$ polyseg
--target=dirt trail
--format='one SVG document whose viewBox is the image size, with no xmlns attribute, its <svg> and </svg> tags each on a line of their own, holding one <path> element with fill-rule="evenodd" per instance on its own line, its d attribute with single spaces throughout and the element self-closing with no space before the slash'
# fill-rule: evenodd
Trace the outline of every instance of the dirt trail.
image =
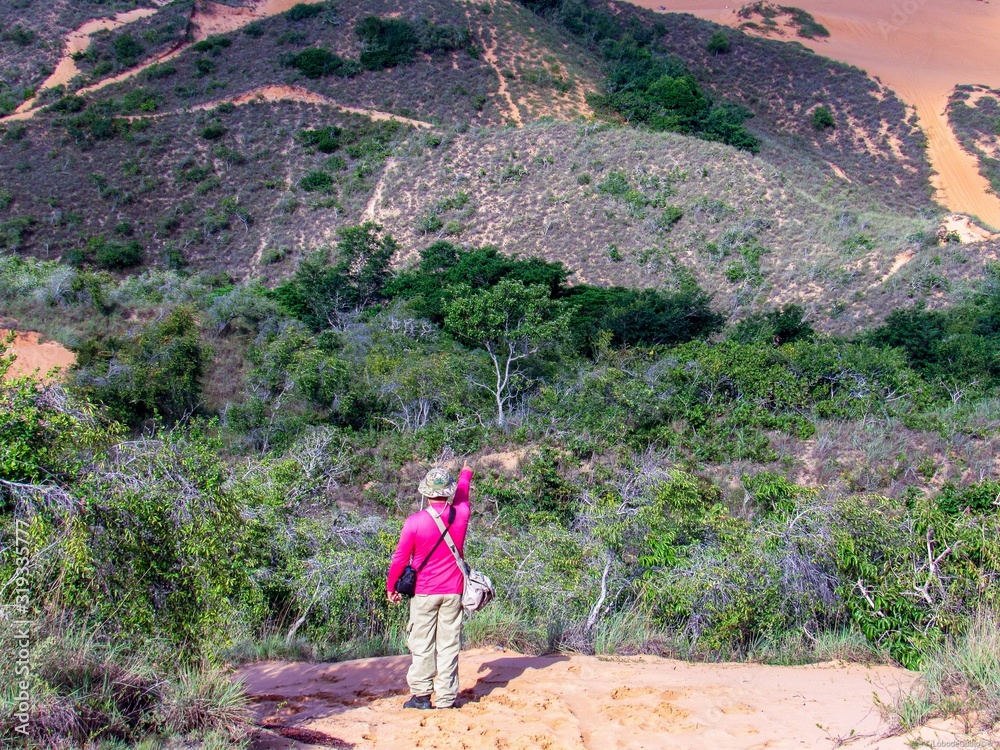
<svg viewBox="0 0 1000 750">
<path fill-rule="evenodd" d="M 650 657 L 604 659 L 577 655 L 538 657 L 484 650 L 463 652 L 460 663 L 461 692 L 459 711 L 402 710 L 408 657 L 395 657 L 331 664 L 264 662 L 238 671 L 252 695 L 258 721 L 270 730 L 257 739 L 256 748 L 352 747 L 358 750 L 416 748 L 590 750 L 656 748 L 725 750 L 831 748 L 840 737 L 859 747 L 902 750 L 913 737 L 878 738 L 885 728 L 872 702 L 873 691 L 885 700 L 913 683 L 914 673 L 895 668 L 826 663 L 802 667 L 775 667 L 747 664 L 693 664 Z M 926 739 L 940 743 L 955 740 L 944 726 L 919 733 Z"/>
<path fill-rule="evenodd" d="M 48 377 L 53 368 L 59 367 L 63 372 L 76 362 L 75 354 L 56 342 L 51 341 L 41 342 L 39 334 L 35 332 L 17 332 L 13 343 L 6 343 L 10 331 L 0 328 L 0 344 L 7 348 L 6 354 L 13 354 L 15 359 L 5 376 L 8 379 L 30 375 L 37 372 L 42 382 L 51 382 L 52 378 Z"/>
<path fill-rule="evenodd" d="M 191 18 L 191 39 L 147 60 L 135 67 L 81 89 L 77 93 L 81 95 L 99 90 L 109 85 L 131 79 L 153 65 L 168 61 L 176 57 L 193 44 L 212 35 L 229 33 L 240 29 L 252 22 L 283 13 L 298 3 L 312 4 L 324 0 L 262 0 L 252 5 L 235 7 L 203 0 L 194 7 Z M 89 22 L 69 35 L 66 42 L 66 51 L 53 74 L 41 87 L 39 91 L 69 82 L 79 71 L 71 55 L 84 50 L 90 45 L 90 35 L 102 29 L 113 29 L 155 14 L 157 9 L 139 9 L 107 19 Z M 0 120 L 17 120 L 31 118 L 37 111 L 37 96 L 19 106 L 14 114 Z"/>
<path fill-rule="evenodd" d="M 39 92 L 61 85 L 66 85 L 81 72 L 72 56 L 86 51 L 91 43 L 93 34 L 105 30 L 111 31 L 138 20 L 154 15 L 159 10 L 152 8 L 140 8 L 134 10 L 118 14 L 111 18 L 96 19 L 89 21 L 67 35 L 64 47 L 64 53 L 53 72 L 39 87 Z M 14 111 L 18 114 L 26 113 L 37 105 L 37 94 L 23 103 Z"/>
<path fill-rule="evenodd" d="M 509 91 L 505 77 L 502 74 L 498 64 L 498 59 L 496 53 L 498 42 L 495 35 L 491 34 L 491 43 L 483 50 L 483 58 L 493 69 L 498 77 L 499 83 L 498 95 L 506 102 L 508 117 L 519 126 L 523 126 L 523 120 L 519 110 L 512 98 Z M 484 37 L 484 31 L 481 25 L 478 30 L 478 36 L 481 41 Z"/>
<path fill-rule="evenodd" d="M 317 93 L 301 87 L 282 85 L 271 85 L 253 89 L 235 97 L 219 99 L 193 106 L 187 109 L 144 115 L 129 115 L 127 119 L 154 119 L 176 115 L 189 111 L 207 111 L 227 103 L 239 106 L 254 103 L 288 101 L 329 106 L 347 112 L 366 116 L 374 120 L 386 121 L 395 120 L 419 128 L 433 128 L 434 124 L 376 110 L 354 107 L 342 104 Z"/>
<path fill-rule="evenodd" d="M 915 0 L 907 4 L 896 0 L 798 0 L 794 5 L 810 12 L 832 32 L 829 40 L 794 38 L 822 55 L 855 65 L 876 76 L 906 102 L 915 106 L 928 140 L 928 156 L 937 174 L 933 180 L 938 200 L 953 211 L 971 214 L 1000 230 L 1000 198 L 988 192 L 988 183 L 979 173 L 976 158 L 962 149 L 947 122 L 945 110 L 949 94 L 956 84 L 982 84 L 997 88 L 1000 80 L 1000 4 L 973 0 Z M 730 0 L 631 0 L 637 4 L 648 8 L 687 13 L 732 26 L 740 25 L 736 12 L 741 3 Z"/>
<path fill-rule="evenodd" d="M 375 221 L 378 208 L 381 203 L 384 192 L 386 177 L 390 171 L 395 168 L 397 162 L 394 157 L 389 157 L 386 161 L 381 175 L 361 217 L 363 221 Z"/>
</svg>

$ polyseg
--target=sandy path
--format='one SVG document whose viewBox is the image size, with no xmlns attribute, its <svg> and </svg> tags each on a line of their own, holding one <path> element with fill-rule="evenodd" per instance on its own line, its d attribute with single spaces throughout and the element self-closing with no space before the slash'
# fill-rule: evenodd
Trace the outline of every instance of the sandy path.
<svg viewBox="0 0 1000 750">
<path fill-rule="evenodd" d="M 395 158 L 389 157 L 386 161 L 381 175 L 370 198 L 362 215 L 362 222 L 375 221 L 377 217 L 378 210 L 380 206 L 384 192 L 386 176 L 389 174 L 390 170 L 394 169 L 397 163 Z"/>
<path fill-rule="evenodd" d="M 75 363 L 76 357 L 74 353 L 54 341 L 40 342 L 39 334 L 34 332 L 18 332 L 13 343 L 7 344 L 8 330 L 0 329 L 0 341 L 7 349 L 6 354 L 14 354 L 16 358 L 4 377 L 8 379 L 30 375 L 37 371 L 43 381 L 51 381 L 47 376 L 53 368 L 59 367 L 64 371 Z"/>
<path fill-rule="evenodd" d="M 304 747 L 276 737 L 279 732 L 305 739 L 310 731 L 328 735 L 326 746 L 365 749 L 428 748 L 476 750 L 587 750 L 661 748 L 710 750 L 833 748 L 836 737 L 871 736 L 856 743 L 865 748 L 884 728 L 872 701 L 873 691 L 885 699 L 913 682 L 915 674 L 897 668 L 826 664 L 798 667 L 772 667 L 742 664 L 692 664 L 650 657 L 609 659 L 581 656 L 528 657 L 510 653 L 483 650 L 463 653 L 460 665 L 462 690 L 460 710 L 425 712 L 402 709 L 408 656 L 329 664 L 264 662 L 239 671 L 254 697 L 256 718 L 275 732 L 257 748 Z M 873 744 L 882 750 L 909 748 L 906 737 L 894 737 Z M 953 739 L 948 731 L 923 730 L 926 737 Z"/>
<path fill-rule="evenodd" d="M 253 103 L 289 101 L 328 106 L 350 113 L 362 115 L 374 120 L 386 121 L 395 120 L 419 128 L 434 128 L 433 124 L 382 111 L 355 107 L 342 104 L 317 93 L 301 87 L 282 85 L 273 85 L 256 88 L 234 97 L 215 100 L 180 110 L 143 115 L 124 116 L 128 120 L 145 119 L 156 119 L 181 114 L 192 111 L 208 111 L 227 103 L 239 106 Z"/>
<path fill-rule="evenodd" d="M 949 94 L 956 84 L 983 84 L 996 88 L 1000 81 L 1000 3 L 971 0 L 797 0 L 792 4 L 810 12 L 832 32 L 828 40 L 795 39 L 825 56 L 850 63 L 878 77 L 908 103 L 915 106 L 928 140 L 928 156 L 937 174 L 933 181 L 938 199 L 951 210 L 975 215 L 995 228 L 1000 228 L 1000 198 L 987 192 L 989 183 L 979 174 L 976 158 L 962 150 L 947 122 L 945 111 Z M 712 21 L 738 26 L 736 11 L 741 4 L 732 0 L 632 0 L 643 7 L 690 13 Z"/>
<path fill-rule="evenodd" d="M 495 33 L 491 33 L 491 43 L 483 51 L 483 58 L 493 69 L 497 76 L 499 81 L 498 95 L 506 102 L 508 117 L 520 127 L 524 124 L 519 110 L 511 97 L 506 80 L 499 67 L 496 52 L 498 42 Z M 481 25 L 478 30 L 478 36 L 481 41 L 484 36 L 484 31 Z"/>
</svg>

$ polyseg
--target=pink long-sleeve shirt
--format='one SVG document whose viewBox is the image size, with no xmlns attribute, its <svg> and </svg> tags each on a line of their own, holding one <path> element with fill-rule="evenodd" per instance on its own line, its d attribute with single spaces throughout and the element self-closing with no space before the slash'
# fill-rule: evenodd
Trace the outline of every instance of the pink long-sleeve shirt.
<svg viewBox="0 0 1000 750">
<path fill-rule="evenodd" d="M 387 578 L 387 592 L 393 592 L 395 583 L 402 574 L 408 563 L 419 569 L 441 535 L 434 518 L 425 510 L 410 515 L 404 523 L 397 548 L 392 558 Z M 464 587 L 464 578 L 446 542 L 442 541 L 417 576 L 415 595 L 462 594 Z M 432 507 L 439 513 L 460 553 L 464 554 L 464 545 L 471 509 L 469 494 L 472 472 L 471 468 L 461 471 L 457 484 L 457 489 L 451 505 L 454 509 L 454 521 L 449 525 L 450 512 L 448 503 L 437 500 L 431 502 Z"/>
</svg>

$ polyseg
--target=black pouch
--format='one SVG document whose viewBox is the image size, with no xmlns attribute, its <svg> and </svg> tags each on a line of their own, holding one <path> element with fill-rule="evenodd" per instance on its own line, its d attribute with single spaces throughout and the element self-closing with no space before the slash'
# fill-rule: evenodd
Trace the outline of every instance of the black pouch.
<svg viewBox="0 0 1000 750">
<path fill-rule="evenodd" d="M 394 584 L 394 588 L 396 592 L 405 596 L 412 597 L 415 595 L 415 591 L 417 576 L 417 571 L 411 565 L 407 565 L 403 572 Z"/>
<path fill-rule="evenodd" d="M 450 508 L 449 515 L 449 525 L 441 535 L 418 569 L 413 568 L 413 566 L 408 564 L 401 575 L 394 584 L 394 590 L 398 593 L 408 597 L 413 597 L 415 593 L 416 584 L 418 572 L 422 569 L 437 548 L 443 540 L 448 529 L 453 522 L 455 513 L 454 508 Z"/>
</svg>

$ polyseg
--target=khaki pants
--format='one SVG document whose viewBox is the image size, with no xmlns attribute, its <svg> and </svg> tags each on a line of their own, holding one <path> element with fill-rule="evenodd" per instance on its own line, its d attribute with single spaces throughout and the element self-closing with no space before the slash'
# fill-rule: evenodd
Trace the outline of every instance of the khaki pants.
<svg viewBox="0 0 1000 750">
<path fill-rule="evenodd" d="M 458 694 L 458 661 L 461 643 L 462 617 L 461 594 L 444 595 L 417 595 L 412 598 L 410 604 L 410 617 L 407 629 L 407 645 L 412 655 L 412 663 L 407 674 L 407 682 L 413 695 L 429 695 L 433 689 L 436 693 L 435 706 L 441 708 L 453 706 Z"/>
</svg>

